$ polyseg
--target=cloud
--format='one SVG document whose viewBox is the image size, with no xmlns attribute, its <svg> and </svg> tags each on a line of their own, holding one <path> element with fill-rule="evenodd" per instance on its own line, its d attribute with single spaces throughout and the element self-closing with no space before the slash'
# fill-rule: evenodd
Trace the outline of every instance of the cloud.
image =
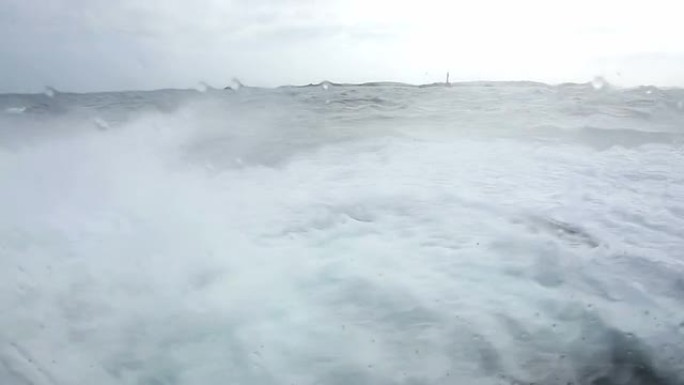
<svg viewBox="0 0 684 385">
<path fill-rule="evenodd" d="M 98 0 L 5 0 L 0 7 L 0 47 L 4 57 L 0 66 L 6 76 L 0 80 L 0 91 L 40 90 L 46 85 L 78 91 L 139 88 L 190 87 L 202 80 L 220 87 L 235 76 L 253 84 L 266 85 L 323 80 L 360 81 L 380 79 L 425 82 L 439 80 L 448 69 L 456 79 L 530 79 L 546 81 L 585 80 L 606 71 L 606 66 L 621 67 L 620 58 L 645 53 L 668 54 L 676 64 L 684 50 L 679 39 L 684 29 L 676 19 L 677 3 L 673 0 L 656 0 L 647 7 L 610 0 L 598 4 L 585 0 L 549 3 L 536 0 L 523 0 L 514 3 L 501 0 L 458 2 L 424 0 L 419 3 L 394 2 L 386 0 L 315 1 L 311 0 L 232 0 L 112 1 Z M 648 76 L 648 69 L 642 69 L 641 81 L 679 81 L 673 72 L 666 76 Z"/>
</svg>

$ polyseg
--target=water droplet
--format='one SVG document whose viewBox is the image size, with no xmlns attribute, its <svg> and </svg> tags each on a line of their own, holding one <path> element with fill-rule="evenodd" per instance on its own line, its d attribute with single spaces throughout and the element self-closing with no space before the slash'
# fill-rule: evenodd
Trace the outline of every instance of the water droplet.
<svg viewBox="0 0 684 385">
<path fill-rule="evenodd" d="M 106 130 L 110 128 L 109 124 L 104 120 L 98 117 L 93 120 L 93 121 L 96 127 L 101 130 Z"/>
<path fill-rule="evenodd" d="M 596 90 L 600 90 L 604 89 L 607 85 L 608 84 L 606 80 L 602 77 L 598 76 L 594 78 L 591 83 L 593 88 Z"/>
<path fill-rule="evenodd" d="M 330 82 L 328 81 L 324 81 L 321 83 L 321 87 L 325 90 L 327 90 L 332 86 Z"/>
<path fill-rule="evenodd" d="M 54 88 L 50 87 L 46 87 L 44 91 L 44 93 L 47 97 L 54 98 L 57 93 L 57 92 Z"/>
<path fill-rule="evenodd" d="M 244 87 L 244 86 L 239 79 L 235 78 L 233 78 L 228 88 L 232 89 L 233 90 L 238 91 L 242 88 Z"/>
<path fill-rule="evenodd" d="M 195 87 L 196 90 L 201 93 L 205 93 L 211 88 L 207 83 L 203 82 L 199 82 Z"/>
</svg>

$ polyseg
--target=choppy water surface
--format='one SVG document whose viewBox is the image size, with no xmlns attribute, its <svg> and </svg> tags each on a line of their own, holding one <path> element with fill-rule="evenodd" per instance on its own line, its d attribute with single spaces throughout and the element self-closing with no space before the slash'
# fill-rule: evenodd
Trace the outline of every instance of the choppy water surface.
<svg viewBox="0 0 684 385">
<path fill-rule="evenodd" d="M 190 91 L 165 91 L 90 94 L 0 95 L 0 381 L 4 384 L 68 385 L 85 384 L 594 384 L 684 384 L 684 91 L 649 88 L 596 90 L 589 85 L 550 86 L 532 83 L 470 83 L 446 88 L 391 85 Z"/>
</svg>

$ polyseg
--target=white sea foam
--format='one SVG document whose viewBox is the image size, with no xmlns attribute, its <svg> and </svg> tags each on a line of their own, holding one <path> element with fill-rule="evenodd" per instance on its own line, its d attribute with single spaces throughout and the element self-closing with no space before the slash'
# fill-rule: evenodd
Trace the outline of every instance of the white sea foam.
<svg viewBox="0 0 684 385">
<path fill-rule="evenodd" d="M 59 93 L 47 103 L 0 123 L 0 377 L 7 384 L 384 384 L 396 383 L 540 384 L 681 384 L 683 379 L 684 335 L 684 155 L 677 106 L 660 99 L 636 103 L 628 91 L 558 88 L 481 86 L 467 88 L 337 87 L 277 91 L 241 89 L 239 93 L 175 95 L 171 92 L 138 96 L 123 94 L 71 96 Z M 84 102 L 98 100 L 97 118 L 109 129 L 98 131 Z"/>
</svg>

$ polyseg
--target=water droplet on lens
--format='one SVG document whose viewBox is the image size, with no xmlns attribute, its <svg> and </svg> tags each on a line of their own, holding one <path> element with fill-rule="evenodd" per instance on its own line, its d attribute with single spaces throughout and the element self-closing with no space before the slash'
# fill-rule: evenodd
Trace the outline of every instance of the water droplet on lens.
<svg viewBox="0 0 684 385">
<path fill-rule="evenodd" d="M 96 127 L 101 130 L 106 130 L 110 128 L 109 124 L 104 120 L 98 117 L 99 118 L 95 118 L 94 121 L 93 121 Z"/>
<path fill-rule="evenodd" d="M 238 91 L 245 86 L 240 82 L 240 80 L 236 78 L 233 78 L 230 83 L 229 88 L 234 90 L 237 91 Z"/>
<path fill-rule="evenodd" d="M 44 89 L 44 94 L 49 97 L 52 98 L 56 95 L 57 92 L 54 88 L 50 87 L 46 87 L 45 91 Z"/>
<path fill-rule="evenodd" d="M 195 87 L 196 90 L 201 93 L 206 93 L 210 88 L 210 87 L 207 83 L 203 82 L 199 82 Z"/>
<path fill-rule="evenodd" d="M 607 85 L 607 81 L 602 77 L 598 76 L 594 78 L 591 83 L 593 88 L 596 90 L 600 90 L 604 89 Z"/>
</svg>

